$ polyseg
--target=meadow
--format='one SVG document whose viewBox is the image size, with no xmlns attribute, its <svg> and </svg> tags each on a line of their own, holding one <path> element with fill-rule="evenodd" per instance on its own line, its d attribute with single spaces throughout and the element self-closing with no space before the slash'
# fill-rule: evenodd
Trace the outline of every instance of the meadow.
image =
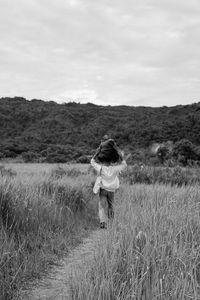
<svg viewBox="0 0 200 300">
<path fill-rule="evenodd" d="M 92 192 L 91 185 L 92 180 L 87 180 L 90 176 L 87 172 L 87 167 L 84 166 L 75 168 L 65 165 L 60 166 L 54 165 L 26 164 L 8 164 L 0 167 L 0 299 L 10 299 L 17 298 L 21 289 L 29 283 L 45 274 L 54 264 L 58 263 L 60 258 L 67 254 L 71 248 L 75 247 L 88 232 L 96 227 L 97 223 L 95 211 L 96 211 L 96 203 Z"/>
<path fill-rule="evenodd" d="M 110 227 L 103 243 L 100 245 L 94 258 L 90 264 L 79 269 L 75 273 L 72 278 L 71 285 L 71 299 L 86 299 L 90 300 L 94 299 L 145 300 L 158 299 L 163 300 L 188 299 L 200 299 L 200 226 L 199 207 L 200 191 L 198 186 L 176 187 L 155 184 L 153 185 L 137 184 L 133 186 L 124 184 L 117 196 L 116 201 L 115 219 L 113 223 Z"/>
<path fill-rule="evenodd" d="M 163 299 L 200 299 L 200 232 L 199 201 L 200 197 L 198 169 L 183 169 L 179 168 L 169 169 L 136 166 L 130 166 L 122 176 L 120 190 L 116 193 L 115 206 L 115 219 L 106 232 L 105 239 L 91 263 L 75 273 L 70 284 L 71 299 Z M 97 210 L 97 196 L 93 196 L 92 189 L 94 174 L 87 165 L 47 164 L 5 164 L 0 166 L 0 299 L 10 299 L 17 298 L 21 289 L 28 286 L 35 278 L 40 278 L 55 264 L 93 230 L 98 229 Z"/>
</svg>

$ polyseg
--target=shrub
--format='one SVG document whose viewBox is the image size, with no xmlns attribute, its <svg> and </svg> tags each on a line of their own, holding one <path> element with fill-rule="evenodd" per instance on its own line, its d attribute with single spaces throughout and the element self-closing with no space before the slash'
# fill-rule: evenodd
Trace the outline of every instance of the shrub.
<svg viewBox="0 0 200 300">
<path fill-rule="evenodd" d="M 165 160 L 169 158 L 169 153 L 170 153 L 169 149 L 166 145 L 162 145 L 158 148 L 157 155 L 159 157 L 161 164 L 163 164 Z"/>
<path fill-rule="evenodd" d="M 173 148 L 173 155 L 177 160 L 180 163 L 185 166 L 188 164 L 188 160 L 196 160 L 195 146 L 188 140 L 184 139 L 175 143 L 174 147 Z"/>
<path fill-rule="evenodd" d="M 22 153 L 22 157 L 25 163 L 26 162 L 34 162 L 38 159 L 38 155 L 36 153 L 29 151 L 27 152 Z"/>
<path fill-rule="evenodd" d="M 5 157 L 14 158 L 16 158 L 18 154 L 11 150 L 5 149 L 7 150 L 3 150 L 5 151 L 3 152 Z"/>
<path fill-rule="evenodd" d="M 66 156 L 62 154 L 55 153 L 52 153 L 48 154 L 45 160 L 45 162 L 52 163 L 63 163 L 67 162 Z"/>
<path fill-rule="evenodd" d="M 78 158 L 76 160 L 77 163 L 81 163 L 86 164 L 90 163 L 90 156 L 84 155 L 82 156 L 81 156 Z"/>
</svg>

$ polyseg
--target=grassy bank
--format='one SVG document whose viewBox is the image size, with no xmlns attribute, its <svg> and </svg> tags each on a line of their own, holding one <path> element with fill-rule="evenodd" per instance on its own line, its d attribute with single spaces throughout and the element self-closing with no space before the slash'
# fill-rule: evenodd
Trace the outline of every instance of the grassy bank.
<svg viewBox="0 0 200 300">
<path fill-rule="evenodd" d="M 53 264 L 64 255 L 66 255 L 71 248 L 81 241 L 81 239 L 91 228 L 95 228 L 96 222 L 96 205 L 91 188 L 91 178 L 87 176 L 81 171 L 72 169 L 67 167 L 59 168 L 55 166 L 47 169 L 38 165 L 28 165 L 14 166 L 10 165 L 1 168 L 0 177 L 0 299 L 12 299 L 13 295 L 17 295 L 19 290 L 31 280 L 38 278 Z"/>
<path fill-rule="evenodd" d="M 191 186 L 179 188 L 161 185 L 134 185 L 136 186 L 123 185 L 122 189 L 118 192 L 116 207 L 116 217 L 112 226 L 109 230 L 109 234 L 105 236 L 104 242 L 98 249 L 98 251 L 90 265 L 85 266 L 82 270 L 78 270 L 71 283 L 71 298 L 81 300 L 86 299 L 90 300 L 95 299 L 160 299 L 164 300 L 175 299 L 199 299 L 200 273 L 200 229 L 199 206 L 200 192 L 198 187 Z"/>
</svg>

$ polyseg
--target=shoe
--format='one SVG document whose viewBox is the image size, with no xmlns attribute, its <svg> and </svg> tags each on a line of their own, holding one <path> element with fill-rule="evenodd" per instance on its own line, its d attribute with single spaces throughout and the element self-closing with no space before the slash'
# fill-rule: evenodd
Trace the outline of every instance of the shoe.
<svg viewBox="0 0 200 300">
<path fill-rule="evenodd" d="M 101 222 L 100 224 L 100 228 L 103 229 L 107 229 L 107 225 L 106 222 Z"/>
</svg>

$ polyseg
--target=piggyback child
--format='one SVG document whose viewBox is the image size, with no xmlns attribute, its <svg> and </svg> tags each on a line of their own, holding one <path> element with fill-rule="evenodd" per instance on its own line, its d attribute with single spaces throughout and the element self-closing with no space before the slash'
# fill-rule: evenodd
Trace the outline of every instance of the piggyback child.
<svg viewBox="0 0 200 300">
<path fill-rule="evenodd" d="M 119 188 L 119 175 L 127 166 L 126 160 L 124 158 L 124 153 L 119 150 L 114 140 L 110 139 L 106 139 L 105 141 L 102 141 L 100 146 L 95 154 L 91 160 L 91 165 L 96 171 L 98 175 L 93 191 L 100 194 L 99 195 L 98 211 L 100 222 L 100 228 L 107 229 L 107 224 L 109 219 L 113 219 L 114 215 L 114 211 L 113 207 L 115 191 Z"/>
</svg>

